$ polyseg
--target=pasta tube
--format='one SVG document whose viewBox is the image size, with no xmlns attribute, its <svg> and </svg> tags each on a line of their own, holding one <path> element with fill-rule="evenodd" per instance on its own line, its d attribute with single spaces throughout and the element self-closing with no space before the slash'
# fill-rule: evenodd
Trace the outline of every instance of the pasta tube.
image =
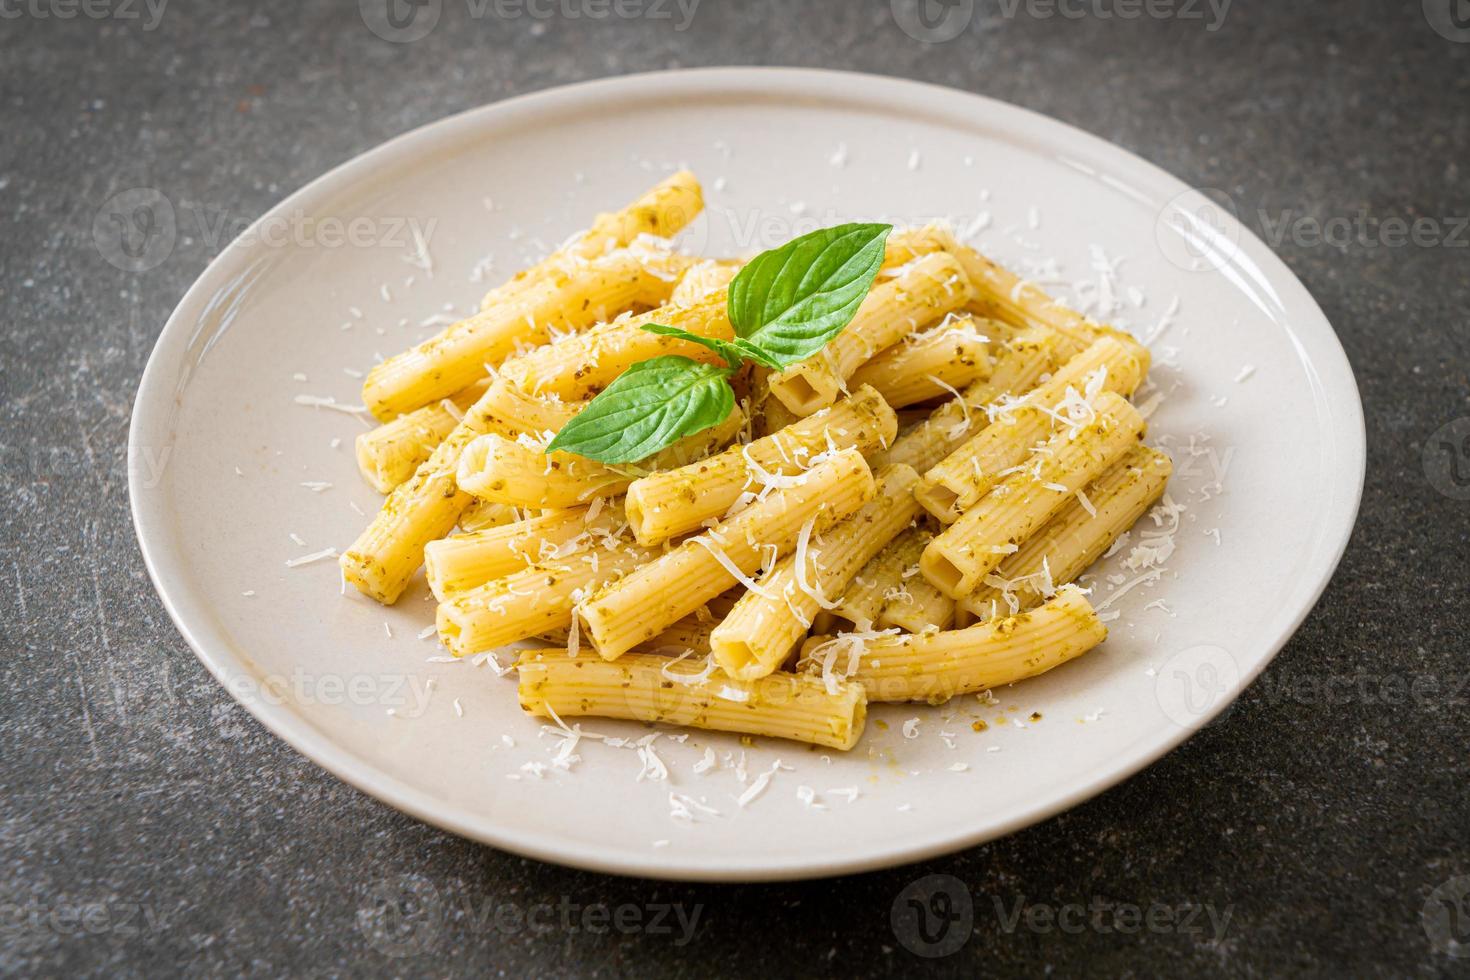
<svg viewBox="0 0 1470 980">
<path fill-rule="evenodd" d="M 895 628 L 911 633 L 948 629 L 955 623 L 956 601 L 943 594 L 921 575 L 916 553 L 913 561 L 901 570 L 899 581 L 884 594 L 884 601 L 874 625 L 879 631 Z M 926 530 L 920 540 L 922 545 L 932 537 Z"/>
<path fill-rule="evenodd" d="M 582 596 L 646 563 L 652 556 L 644 549 L 610 536 L 583 545 L 572 552 L 452 597 L 438 606 L 435 622 L 440 639 L 453 655 L 461 657 L 501 646 L 571 625 L 574 605 Z"/>
<path fill-rule="evenodd" d="M 648 654 L 628 654 L 613 663 L 570 657 L 558 651 L 524 651 L 517 662 L 521 708 L 529 713 L 550 718 L 593 716 L 677 725 L 794 740 L 846 751 L 856 744 L 866 720 L 866 699 L 862 685 L 847 682 L 830 692 L 819 678 L 786 673 L 769 675 L 753 682 L 736 681 L 687 661 Z"/>
<path fill-rule="evenodd" d="M 864 454 L 887 444 L 894 436 L 897 422 L 891 409 L 872 388 L 862 388 L 832 406 L 772 434 L 698 462 L 675 469 L 659 471 L 635 481 L 627 488 L 627 518 L 637 540 L 647 546 L 701 527 L 705 521 L 723 516 L 749 487 L 759 491 L 778 486 L 801 473 L 815 456 L 831 449 L 855 448 Z"/>
<path fill-rule="evenodd" d="M 441 601 L 537 563 L 555 559 L 562 552 L 568 553 L 595 536 L 607 536 L 623 524 L 621 507 L 614 503 L 598 506 L 596 513 L 585 507 L 557 510 L 504 525 L 430 542 L 425 549 L 425 575 L 435 597 Z"/>
<path fill-rule="evenodd" d="M 898 466 L 875 473 L 877 485 L 875 498 L 814 541 L 805 529 L 794 553 L 780 560 L 758 580 L 759 588 L 747 592 L 711 634 L 710 647 L 717 663 L 728 676 L 751 681 L 775 671 L 804 637 L 817 611 L 831 604 L 827 596 L 840 595 L 860 569 L 920 512 L 911 492 L 918 475 L 909 467 Z"/>
<path fill-rule="evenodd" d="M 1070 357 L 1093 343 L 1101 333 L 1111 332 L 1054 300 L 1036 285 L 1023 279 L 957 240 L 948 228 L 932 227 L 925 232 L 942 243 L 942 248 L 960 263 L 974 290 L 974 298 L 967 308 L 979 315 L 1001 320 L 1021 328 L 1038 328 L 1059 333 L 1064 356 Z"/>
<path fill-rule="evenodd" d="M 586 504 L 595 498 L 619 495 L 633 482 L 638 470 L 631 467 L 614 467 L 567 452 L 551 452 L 500 435 L 492 433 L 478 438 L 467 446 L 461 456 L 456 476 L 459 488 L 479 498 L 505 504 L 537 508 L 567 508 Z M 744 425 L 744 416 L 737 405 L 721 423 L 688 436 L 643 462 L 649 468 L 684 465 L 731 441 Z"/>
<path fill-rule="evenodd" d="M 830 657 L 840 663 L 845 659 L 839 648 L 845 643 L 862 643 L 861 663 L 850 679 L 864 687 L 871 702 L 924 701 L 937 704 L 959 695 L 977 693 L 1036 676 L 1079 656 L 1103 642 L 1108 632 L 1080 589 L 1068 585 L 1044 605 L 1028 613 L 964 629 L 863 639 L 815 638 L 803 646 L 803 659 L 813 671 Z"/>
<path fill-rule="evenodd" d="M 609 661 L 653 637 L 738 582 L 747 582 L 765 559 L 773 562 L 794 548 L 804 527 L 812 527 L 810 533 L 820 533 L 860 509 L 876 493 L 872 475 L 858 450 L 848 448 L 821 461 L 785 487 L 753 503 L 729 519 L 679 545 L 621 581 L 579 604 L 577 612 L 595 649 Z"/>
<path fill-rule="evenodd" d="M 934 411 L 929 418 L 899 436 L 891 447 L 873 457 L 874 465 L 901 463 L 912 466 L 923 475 L 988 423 L 985 407 L 998 398 L 1024 394 L 1035 386 L 1043 375 L 1056 368 L 1056 334 L 1032 332 L 1006 341 L 995 351 L 989 379 L 973 383 L 962 392 L 960 398 L 950 400 Z M 980 321 L 984 331 L 992 332 L 996 321 Z"/>
<path fill-rule="evenodd" d="M 356 437 L 355 452 L 360 471 L 375 489 L 385 494 L 412 476 L 419 465 L 430 457 L 435 447 L 457 426 L 465 411 L 484 393 L 487 383 L 481 382 L 451 397 L 404 414 Z"/>
<path fill-rule="evenodd" d="M 457 488 L 456 471 L 462 450 L 478 436 L 491 432 L 512 436 L 541 432 L 545 423 L 562 417 L 556 428 L 570 419 L 578 407 L 530 398 L 511 385 L 498 379 L 468 411 L 453 432 L 440 443 L 411 479 L 394 488 L 371 523 L 339 560 L 344 577 L 363 593 L 384 604 L 395 603 L 422 562 L 426 543 L 447 535 L 473 498 Z"/>
<path fill-rule="evenodd" d="M 642 325 L 657 323 L 725 341 L 734 339 L 726 308 L 727 295 L 723 287 L 687 306 L 666 305 L 647 313 L 623 316 L 582 333 L 570 335 L 507 360 L 499 374 L 528 392 L 574 401 L 593 397 L 634 364 L 663 355 L 679 354 L 703 363 L 719 363 L 719 357 L 706 347 L 678 338 L 647 332 Z"/>
<path fill-rule="evenodd" d="M 516 292 L 557 267 L 570 261 L 591 260 L 616 249 L 626 247 L 645 235 L 660 238 L 671 237 L 700 214 L 703 208 L 702 188 L 692 172 L 682 169 L 660 182 L 628 206 L 618 211 L 598 215 L 590 228 L 575 236 L 563 247 L 541 262 L 519 273 L 505 284 L 487 293 L 481 303 L 481 310 L 509 301 Z"/>
<path fill-rule="evenodd" d="M 964 316 L 949 318 L 933 329 L 910 336 L 882 351 L 853 373 L 850 385 L 870 385 L 880 393 L 891 407 L 900 408 L 935 398 L 989 375 L 988 339 L 979 332 L 973 317 Z"/>
<path fill-rule="evenodd" d="M 983 499 L 927 546 L 921 559 L 921 573 L 942 592 L 958 600 L 978 588 L 983 578 L 1071 499 L 1074 493 L 1109 468 L 1143 438 L 1146 425 L 1134 407 L 1116 393 L 1104 392 L 1094 401 L 1095 418 L 1087 424 L 1057 432 L 1048 442 L 1036 465 L 1020 469 L 997 483 Z"/>
<path fill-rule="evenodd" d="M 457 524 L 462 532 L 472 532 L 502 526 L 522 520 L 522 515 L 518 509 L 505 505 L 476 500 L 469 504 L 461 514 Z"/>
<path fill-rule="evenodd" d="M 681 278 L 670 296 L 668 306 L 690 306 L 712 294 L 724 290 L 739 272 L 743 263 L 730 260 L 706 260 L 690 268 Z"/>
<path fill-rule="evenodd" d="M 881 350 L 892 345 L 924 323 L 930 323 L 962 308 L 973 293 L 960 265 L 946 253 L 932 253 L 904 267 L 896 277 L 874 286 L 850 323 L 817 354 L 770 377 L 768 382 L 771 393 L 796 414 L 805 417 L 834 402 L 856 370 Z"/>
<path fill-rule="evenodd" d="M 704 654 L 709 653 L 709 639 L 714 627 L 729 614 L 743 590 L 737 588 L 714 599 L 677 621 L 665 631 L 640 645 L 637 649 L 647 651 L 667 651 L 672 650 Z"/>
<path fill-rule="evenodd" d="M 434 337 L 380 363 L 369 374 L 363 386 L 363 401 L 377 418 L 387 420 L 464 389 L 521 347 L 547 343 L 552 330 L 583 329 L 611 317 L 636 304 L 659 305 L 673 289 L 673 280 L 688 261 L 668 254 L 626 249 L 590 261 L 572 263 L 547 270 L 503 302 L 449 326 Z"/>
<path fill-rule="evenodd" d="M 919 559 L 923 548 L 933 536 L 916 527 L 905 530 L 889 543 L 861 569 L 826 617 L 821 617 L 813 623 L 821 633 L 851 630 L 868 631 L 874 628 L 888 597 L 917 575 Z"/>
<path fill-rule="evenodd" d="M 1033 607 L 1061 586 L 1073 581 L 1106 551 L 1118 537 L 1133 525 L 1162 495 L 1172 471 L 1172 460 L 1160 450 L 1139 445 L 1072 499 L 1038 533 L 1027 539 L 1018 551 L 1006 557 L 978 591 L 960 602 L 969 614 L 980 620 L 999 618 Z"/>
<path fill-rule="evenodd" d="M 1012 467 L 1022 464 L 1037 442 L 1045 439 L 1068 417 L 1084 416 L 1091 411 L 1084 393 L 1090 398 L 1102 389 L 1128 396 L 1137 388 L 1147 370 L 1148 354 L 1140 344 L 1104 336 L 1070 360 L 1056 374 L 1018 402 L 1001 407 L 996 419 L 924 474 L 915 495 L 926 510 L 945 523 L 953 522 L 972 506 Z"/>
</svg>

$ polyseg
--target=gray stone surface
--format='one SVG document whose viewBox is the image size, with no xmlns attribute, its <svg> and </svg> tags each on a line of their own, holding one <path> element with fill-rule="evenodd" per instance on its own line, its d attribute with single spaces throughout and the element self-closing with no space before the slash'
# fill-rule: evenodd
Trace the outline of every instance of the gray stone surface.
<svg viewBox="0 0 1470 980">
<path fill-rule="evenodd" d="M 1470 870 L 1470 710 L 1466 706 L 1469 504 L 1450 477 L 1426 478 L 1425 462 L 1446 463 L 1436 430 L 1470 414 L 1468 377 L 1470 44 L 1454 40 L 1451 1 L 1236 2 L 1216 31 L 1204 20 L 1039 17 L 1049 4 L 982 0 L 960 37 L 926 46 L 900 32 L 886 2 L 701 2 L 687 31 L 674 20 L 470 16 L 463 0 L 445 0 L 440 26 L 416 44 L 388 44 L 368 30 L 354 2 L 169 3 L 156 23 L 142 0 L 9 0 L 0 6 L 0 490 L 6 505 L 0 543 L 0 971 L 17 975 L 334 974 L 536 975 L 883 974 L 927 968 L 943 974 L 1465 974 L 1445 950 L 1445 927 L 1470 940 L 1470 905 L 1455 923 L 1431 892 Z M 1283 217 L 1429 220 L 1420 242 L 1392 248 L 1371 224 L 1364 240 L 1327 245 L 1295 232 L 1275 245 L 1333 320 L 1357 372 L 1368 417 L 1369 467 L 1360 523 L 1336 578 L 1298 635 L 1229 715 L 1143 774 L 1070 813 L 989 845 L 917 866 L 838 881 L 755 887 L 686 886 L 601 877 L 520 860 L 425 827 L 338 783 L 261 729 L 207 676 L 171 626 L 144 573 L 128 515 L 124 449 L 131 400 L 153 341 L 173 305 L 223 243 L 191 238 L 148 273 L 120 273 L 93 245 L 93 216 L 113 192 L 140 185 L 231 218 L 251 219 L 310 178 L 393 135 L 464 108 L 569 81 L 650 69 L 716 64 L 786 64 L 848 68 L 921 79 L 1000 97 L 1075 124 L 1151 159 L 1193 184 L 1228 191 L 1250 225 L 1267 232 Z M 955 875 L 974 896 L 974 935 L 953 956 L 919 960 L 889 925 L 900 891 L 927 874 Z M 564 903 L 700 908 L 695 935 L 593 931 Z M 1120 933 L 1115 912 L 1089 913 L 1076 935 L 1043 927 L 1045 911 L 1092 904 L 1155 911 L 1154 927 Z M 359 926 L 359 911 L 406 894 L 404 927 L 390 937 Z M 1158 909 L 1189 906 L 1217 916 L 1164 923 Z M 1420 918 L 1427 901 L 1443 913 L 1431 929 Z M 514 915 L 553 907 L 529 927 Z"/>
</svg>

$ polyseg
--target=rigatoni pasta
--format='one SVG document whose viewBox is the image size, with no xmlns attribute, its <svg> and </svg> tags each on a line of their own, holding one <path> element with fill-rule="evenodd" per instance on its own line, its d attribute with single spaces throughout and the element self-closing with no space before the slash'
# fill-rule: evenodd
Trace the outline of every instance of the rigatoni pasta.
<svg viewBox="0 0 1470 980">
<path fill-rule="evenodd" d="M 917 516 L 918 506 L 911 492 L 918 475 L 908 466 L 893 466 L 876 473 L 876 494 L 870 502 L 814 540 L 811 531 L 815 518 L 803 529 L 795 551 L 775 564 L 737 604 L 711 635 L 710 646 L 718 665 L 731 677 L 750 681 L 775 671 L 806 634 L 817 611 L 832 604 L 832 596 L 839 595 L 865 563 Z"/>
<path fill-rule="evenodd" d="M 1133 449 L 1103 475 L 1079 492 L 1035 535 L 1027 539 L 1017 552 L 1006 557 L 991 575 L 986 576 L 983 587 L 961 601 L 968 614 L 982 620 L 996 618 L 1028 609 L 1074 579 L 1096 560 L 1162 496 L 1173 468 L 1169 456 L 1151 447 L 1140 446 Z"/>
<path fill-rule="evenodd" d="M 922 257 L 897 271 L 895 277 L 874 287 L 850 325 L 817 354 L 769 378 L 770 392 L 798 416 L 807 416 L 833 403 L 844 389 L 849 378 L 867 360 L 921 327 L 932 324 L 965 306 L 973 292 L 958 262 L 950 254 L 937 252 Z"/>
<path fill-rule="evenodd" d="M 906 338 L 879 353 L 860 367 L 849 380 L 851 385 L 871 385 L 895 409 L 909 406 L 941 396 L 988 376 L 990 368 L 987 337 L 980 333 L 973 317 L 965 315 L 946 319 L 937 326 Z"/>
<path fill-rule="evenodd" d="M 1146 426 L 1139 414 L 1123 397 L 1105 391 L 1096 400 L 1092 421 L 1059 432 L 1046 443 L 1034 466 L 1024 466 L 998 483 L 973 508 L 929 543 L 921 559 L 921 571 L 939 590 L 959 600 L 979 587 L 982 578 L 1068 502 L 1072 495 L 1113 464 L 1142 439 Z"/>
<path fill-rule="evenodd" d="M 1107 630 L 1081 591 L 1069 585 L 1046 604 L 1030 612 L 963 629 L 871 638 L 861 641 L 861 662 L 850 678 L 864 687 L 871 702 L 924 700 L 937 704 L 960 695 L 982 692 L 1044 673 L 1094 648 L 1106 638 Z M 848 655 L 841 638 L 816 638 L 805 643 L 801 666 L 815 674 Z"/>
<path fill-rule="evenodd" d="M 613 662 L 568 657 L 565 650 L 523 652 L 517 663 L 520 703 L 524 711 L 544 717 L 600 716 L 788 739 L 843 750 L 854 747 L 866 721 L 866 697 L 862 685 L 848 682 L 831 689 L 817 677 L 780 673 L 745 682 L 703 671 L 696 663 L 648 654 L 628 654 Z"/>
<path fill-rule="evenodd" d="M 699 462 L 657 472 L 637 480 L 628 487 L 626 505 L 629 522 L 639 543 L 651 545 L 701 527 L 705 521 L 723 516 L 747 492 L 752 498 L 800 475 L 822 452 L 852 448 L 864 453 L 884 447 L 895 437 L 896 417 L 884 400 L 872 388 L 860 388 L 834 405 L 771 434 Z"/>
<path fill-rule="evenodd" d="M 598 716 L 781 738 L 844 751 L 858 742 L 870 702 L 946 699 L 1012 683 L 1054 668 L 1100 644 L 1107 632 L 1083 592 L 1069 586 L 1162 496 L 1172 466 L 1164 452 L 1143 446 L 1144 420 L 1128 401 L 1149 371 L 1149 353 L 1130 337 L 1065 307 L 936 226 L 896 232 L 884 224 L 843 224 L 754 257 L 703 260 L 675 253 L 667 238 L 703 207 L 698 181 L 681 171 L 486 295 L 481 311 L 373 371 L 363 397 L 383 424 L 357 438 L 358 464 L 369 484 L 388 494 L 381 511 L 339 560 L 345 581 L 383 604 L 402 597 L 421 564 L 436 606 L 434 632 L 458 658 L 536 639 L 557 647 L 521 652 L 516 667 L 522 708 L 549 719 Z M 829 263 L 811 257 L 826 249 L 847 249 Z"/>
<path fill-rule="evenodd" d="M 620 581 L 579 604 L 577 611 L 594 649 L 606 659 L 614 659 L 657 634 L 710 599 L 738 583 L 746 583 L 764 564 L 772 564 L 794 548 L 804 527 L 817 534 L 855 512 L 875 495 L 872 473 L 857 450 L 848 449 L 817 462 L 799 478 L 713 528 L 686 541 Z"/>
</svg>

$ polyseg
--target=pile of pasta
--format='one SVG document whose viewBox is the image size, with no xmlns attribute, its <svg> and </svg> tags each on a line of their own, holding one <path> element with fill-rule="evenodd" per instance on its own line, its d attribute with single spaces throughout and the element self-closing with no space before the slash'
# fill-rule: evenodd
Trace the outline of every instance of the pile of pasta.
<svg viewBox="0 0 1470 980">
<path fill-rule="evenodd" d="M 738 404 L 725 420 L 633 466 L 607 465 L 544 447 L 589 400 L 637 362 L 669 353 L 717 364 L 706 347 L 640 329 L 653 322 L 731 341 L 725 290 L 742 263 L 680 255 L 668 240 L 702 209 L 702 192 L 692 173 L 677 173 L 486 296 L 480 311 L 375 368 L 364 383 L 364 401 L 382 424 L 356 441 L 361 471 L 388 499 L 340 562 L 346 580 L 380 603 L 395 603 L 422 565 L 436 600 L 438 636 L 456 657 L 522 642 L 516 662 L 521 707 L 542 717 L 603 716 L 785 738 L 846 750 L 859 741 L 869 702 L 943 701 L 1039 675 L 1096 647 L 1108 632 L 1075 580 L 1160 498 L 1172 468 L 1168 456 L 1143 444 L 1146 423 L 1129 400 L 1150 368 L 1149 352 L 1126 333 L 1090 321 L 955 239 L 942 225 L 892 233 L 882 269 L 851 323 L 815 356 L 777 373 L 747 365 L 736 378 Z"/>
</svg>

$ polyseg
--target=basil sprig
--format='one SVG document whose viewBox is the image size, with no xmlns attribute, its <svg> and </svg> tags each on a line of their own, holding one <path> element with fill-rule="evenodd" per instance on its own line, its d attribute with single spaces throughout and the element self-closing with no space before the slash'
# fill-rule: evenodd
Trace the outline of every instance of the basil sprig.
<svg viewBox="0 0 1470 980">
<path fill-rule="evenodd" d="M 725 363 L 724 367 L 701 363 L 680 355 L 665 355 L 633 365 L 599 394 L 557 434 L 545 451 L 564 451 L 606 463 L 637 462 L 687 436 L 722 422 L 734 408 L 734 394 L 728 379 L 748 360 L 777 371 L 814 355 L 851 322 L 881 267 L 891 225 L 855 223 L 819 230 L 755 257 L 733 280 L 728 290 L 728 315 L 736 335 L 733 341 L 718 340 L 660 324 L 644 324 L 643 329 L 656 334 L 677 337 L 712 349 Z"/>
</svg>

